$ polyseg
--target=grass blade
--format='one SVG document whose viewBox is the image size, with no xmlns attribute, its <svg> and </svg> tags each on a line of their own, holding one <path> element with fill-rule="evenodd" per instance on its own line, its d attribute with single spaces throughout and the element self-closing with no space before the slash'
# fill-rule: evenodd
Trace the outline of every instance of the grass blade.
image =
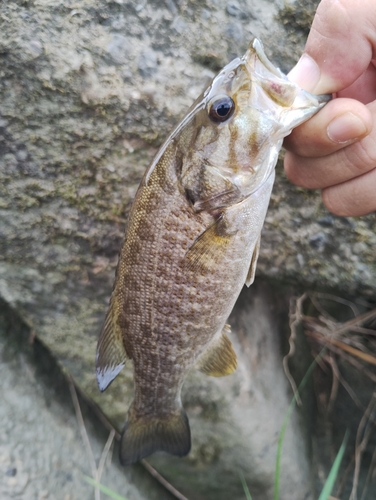
<svg viewBox="0 0 376 500">
<path fill-rule="evenodd" d="M 94 487 L 97 488 L 103 493 L 114 500 L 127 500 L 125 497 L 121 496 L 114 492 L 110 489 L 94 480 L 90 477 L 85 475 L 84 476 L 85 481 Z"/>
<path fill-rule="evenodd" d="M 252 500 L 251 494 L 250 493 L 246 482 L 243 474 L 242 471 L 238 471 L 239 476 L 244 490 L 246 496 L 246 500 Z"/>
<path fill-rule="evenodd" d="M 282 446 L 283 446 L 284 438 L 286 430 L 297 401 L 298 395 L 306 384 L 311 374 L 317 363 L 317 359 L 321 357 L 326 348 L 324 348 L 312 362 L 299 385 L 297 390 L 292 399 L 285 417 L 283 423 L 280 434 L 278 440 L 277 450 L 276 465 L 275 476 L 274 493 L 273 500 L 279 500 L 279 493 L 281 470 Z"/>
<path fill-rule="evenodd" d="M 344 439 L 335 459 L 328 477 L 324 485 L 324 487 L 320 495 L 319 500 L 327 500 L 331 494 L 334 484 L 337 478 L 338 473 L 343 457 L 346 448 L 349 435 L 348 431 L 346 431 Z"/>
</svg>

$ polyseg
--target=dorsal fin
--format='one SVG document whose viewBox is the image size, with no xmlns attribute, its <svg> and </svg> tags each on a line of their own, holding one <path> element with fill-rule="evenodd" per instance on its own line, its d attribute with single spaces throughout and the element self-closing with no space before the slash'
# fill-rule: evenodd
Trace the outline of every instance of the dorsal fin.
<svg viewBox="0 0 376 500">
<path fill-rule="evenodd" d="M 246 279 L 245 283 L 248 288 L 254 281 L 257 264 L 259 254 L 261 238 L 261 234 L 259 236 L 254 249 L 248 273 Z"/>
<path fill-rule="evenodd" d="M 200 358 L 197 366 L 200 371 L 210 376 L 219 377 L 231 374 L 236 370 L 237 364 L 237 357 L 233 349 L 232 344 L 227 335 L 230 331 L 230 325 L 225 324 L 220 337 L 213 342 Z"/>
<path fill-rule="evenodd" d="M 96 373 L 99 389 L 103 392 L 116 377 L 125 365 L 126 359 L 130 357 L 125 350 L 121 328 L 117 321 L 118 315 L 116 309 L 114 295 L 111 299 L 110 304 L 101 333 L 98 341 L 96 359 Z"/>
</svg>

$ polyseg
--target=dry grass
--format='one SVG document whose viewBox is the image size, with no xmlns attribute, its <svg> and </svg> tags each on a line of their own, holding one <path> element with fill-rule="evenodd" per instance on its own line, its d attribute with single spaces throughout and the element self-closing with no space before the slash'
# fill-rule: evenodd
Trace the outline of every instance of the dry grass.
<svg viewBox="0 0 376 500">
<path fill-rule="evenodd" d="M 90 442 L 86 429 L 74 383 L 71 377 L 69 377 L 68 381 L 72 399 L 82 439 L 88 456 L 93 480 L 97 483 L 100 483 L 105 464 L 107 458 L 116 433 L 115 429 L 111 429 L 110 433 L 101 455 L 99 463 L 97 468 L 95 459 Z M 95 500 L 100 500 L 100 490 L 97 485 L 95 488 Z"/>
<path fill-rule="evenodd" d="M 74 407 L 80 431 L 88 456 L 93 480 L 99 485 L 105 464 L 110 452 L 113 440 L 120 441 L 121 435 L 112 425 L 99 408 L 88 399 L 85 396 L 75 385 L 72 378 L 69 376 L 68 381 Z M 109 436 L 101 456 L 99 463 L 97 467 L 88 436 L 77 396 L 77 391 L 79 391 L 81 396 L 109 431 Z M 152 476 L 167 490 L 178 500 L 189 500 L 184 496 L 175 488 L 154 468 L 144 459 L 139 463 L 141 463 L 151 476 Z M 95 489 L 95 500 L 100 500 L 100 491 L 98 485 Z"/>
<path fill-rule="evenodd" d="M 344 473 L 335 498 L 340 496 L 349 474 L 352 474 L 352 492 L 349 500 L 363 500 L 376 473 L 376 449 L 373 455 L 362 493 L 358 493 L 360 487 L 359 480 L 363 457 L 376 426 L 376 393 L 375 391 L 366 406 L 342 373 L 343 367 L 349 364 L 371 382 L 376 382 L 376 309 L 369 307 L 368 311 L 360 313 L 358 306 L 354 303 L 329 294 L 312 294 L 306 293 L 291 303 L 290 320 L 291 335 L 290 340 L 290 350 L 284 361 L 285 371 L 295 393 L 296 385 L 290 373 L 288 366 L 289 359 L 294 355 L 296 339 L 301 326 L 310 344 L 312 354 L 317 360 L 317 369 L 327 374 L 326 381 L 331 374 L 331 385 L 328 392 L 322 386 L 318 399 L 318 403 L 325 411 L 327 418 L 331 414 L 336 402 L 340 385 L 348 392 L 356 407 L 363 412 L 358 426 L 355 444 L 354 454 Z M 334 316 L 333 309 L 345 314 L 351 318 L 341 322 Z"/>
</svg>

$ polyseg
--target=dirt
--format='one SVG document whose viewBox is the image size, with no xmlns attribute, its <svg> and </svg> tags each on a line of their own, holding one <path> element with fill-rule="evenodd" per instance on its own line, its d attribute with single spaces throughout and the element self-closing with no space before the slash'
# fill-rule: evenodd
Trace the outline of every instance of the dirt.
<svg viewBox="0 0 376 500">
<path fill-rule="evenodd" d="M 51 354 L 38 340 L 34 339 L 32 333 L 2 301 L 0 308 L 0 448 L 0 500 L 94 500 L 94 487 L 85 482 L 85 476 L 92 477 L 91 461 L 93 457 L 98 466 L 109 433 L 95 415 L 90 407 L 80 398 L 80 404 L 84 417 L 85 426 L 92 450 L 92 457 L 85 447 L 72 402 L 67 380 Z M 119 468 L 117 458 L 117 450 L 112 446 L 105 463 L 101 483 L 130 500 L 172 500 L 172 496 L 153 479 L 142 466 L 135 466 L 132 470 Z"/>
</svg>

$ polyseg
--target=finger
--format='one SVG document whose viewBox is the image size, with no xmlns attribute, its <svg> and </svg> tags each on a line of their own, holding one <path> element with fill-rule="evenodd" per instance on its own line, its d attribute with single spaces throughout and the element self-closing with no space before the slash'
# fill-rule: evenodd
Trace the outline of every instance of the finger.
<svg viewBox="0 0 376 500">
<path fill-rule="evenodd" d="M 365 72 L 351 85 L 347 88 L 341 91 L 337 92 L 337 97 L 346 97 L 356 99 L 365 104 L 369 103 L 376 99 L 376 70 L 375 66 L 372 62 Z"/>
<path fill-rule="evenodd" d="M 306 158 L 290 152 L 287 152 L 285 156 L 285 170 L 288 177 L 293 183 L 299 186 L 307 188 L 324 188 L 347 181 L 355 177 L 362 175 L 376 167 L 376 123 L 373 123 L 372 129 L 369 135 L 359 141 L 352 144 L 324 157 Z M 371 113 L 376 116 L 376 103 L 372 103 L 366 106 Z"/>
<path fill-rule="evenodd" d="M 322 193 L 323 202 L 328 209 L 335 214 L 341 216 L 353 216 L 353 217 L 365 215 L 376 211 L 376 168 L 359 177 L 353 179 L 344 183 L 340 184 L 324 189 Z"/>
<path fill-rule="evenodd" d="M 322 0 L 318 7 L 306 45 L 305 52 L 295 68 L 290 73 L 289 77 L 304 88 L 314 93 L 321 93 L 336 92 L 349 86 L 360 77 L 367 68 L 371 60 L 375 58 L 376 50 L 376 9 L 374 0 L 362 0 L 361 2 L 352 0 Z"/>
<path fill-rule="evenodd" d="M 326 156 L 367 135 L 372 130 L 372 117 L 368 108 L 361 103 L 353 99 L 338 98 L 331 101 L 317 114 L 304 124 L 297 128 L 285 139 L 284 146 L 287 149 L 303 157 L 315 157 Z"/>
</svg>

